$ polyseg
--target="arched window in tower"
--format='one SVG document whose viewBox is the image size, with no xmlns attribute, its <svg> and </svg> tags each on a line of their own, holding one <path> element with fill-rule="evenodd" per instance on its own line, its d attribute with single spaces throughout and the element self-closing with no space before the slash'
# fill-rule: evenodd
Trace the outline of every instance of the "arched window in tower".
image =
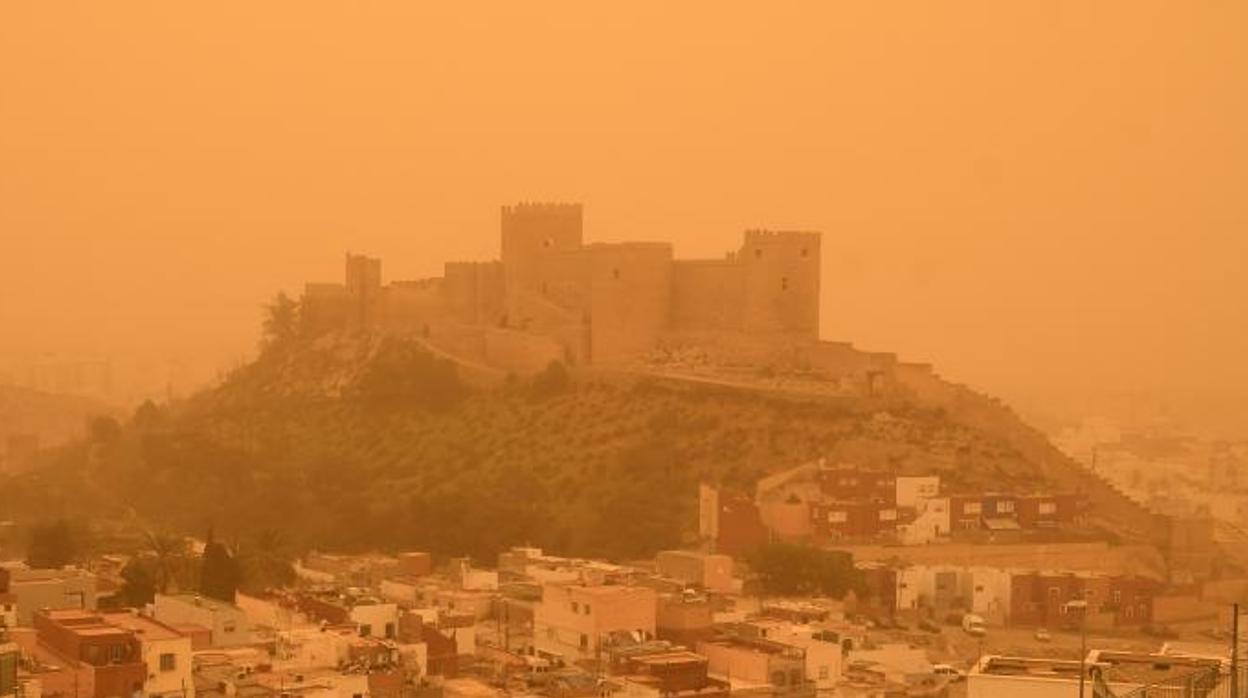
<svg viewBox="0 0 1248 698">
<path fill-rule="evenodd" d="M 789 284 L 787 277 L 781 277 L 781 290 L 788 290 Z"/>
<path fill-rule="evenodd" d="M 763 252 L 761 248 L 756 248 L 755 251 L 755 257 L 761 259 L 762 255 L 762 251 Z"/>
<path fill-rule="evenodd" d="M 613 268 L 612 273 L 612 275 L 613 279 L 618 280 L 620 277 L 620 272 L 619 268 Z"/>
<path fill-rule="evenodd" d="M 804 257 L 808 257 L 809 250 L 805 247 L 804 246 L 801 250 L 801 257 L 806 258 Z"/>
</svg>

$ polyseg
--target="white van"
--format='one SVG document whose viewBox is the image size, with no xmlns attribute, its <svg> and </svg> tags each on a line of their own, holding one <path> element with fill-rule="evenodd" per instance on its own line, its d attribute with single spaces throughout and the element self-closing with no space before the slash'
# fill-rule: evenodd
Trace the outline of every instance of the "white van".
<svg viewBox="0 0 1248 698">
<path fill-rule="evenodd" d="M 985 623 L 983 618 L 974 614 L 964 614 L 962 621 L 962 627 L 965 632 L 974 636 L 981 636 L 985 635 L 986 631 Z"/>
</svg>

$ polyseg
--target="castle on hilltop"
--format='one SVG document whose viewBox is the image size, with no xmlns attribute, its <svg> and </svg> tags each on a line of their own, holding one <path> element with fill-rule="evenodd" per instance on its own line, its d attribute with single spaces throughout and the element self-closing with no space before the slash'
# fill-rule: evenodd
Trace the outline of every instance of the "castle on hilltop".
<svg viewBox="0 0 1248 698">
<path fill-rule="evenodd" d="M 850 393 L 876 392 L 875 383 L 906 370 L 931 371 L 926 365 L 899 364 L 893 355 L 857 351 L 846 343 L 819 341 L 821 236 L 816 232 L 746 230 L 740 248 L 717 259 L 675 260 L 670 242 L 585 243 L 582 205 L 523 203 L 501 209 L 501 260 L 482 262 L 446 262 L 443 277 L 383 283 L 380 260 L 348 253 L 344 283 L 308 283 L 302 301 L 304 332 L 311 336 L 342 330 L 419 333 L 433 347 L 461 360 L 505 371 L 528 372 L 539 370 L 555 359 L 573 365 L 599 365 L 691 356 L 718 366 L 773 367 L 825 373 L 853 383 Z"/>
</svg>

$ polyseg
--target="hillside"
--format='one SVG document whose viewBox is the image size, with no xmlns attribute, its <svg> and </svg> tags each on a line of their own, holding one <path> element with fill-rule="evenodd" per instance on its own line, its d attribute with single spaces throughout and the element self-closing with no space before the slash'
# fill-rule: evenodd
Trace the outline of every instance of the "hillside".
<svg viewBox="0 0 1248 698">
<path fill-rule="evenodd" d="M 414 548 L 487 557 L 508 544 L 532 543 L 563 552 L 629 557 L 680 543 L 694 533 L 696 484 L 701 480 L 746 486 L 763 474 L 814 458 L 892 467 L 904 472 L 939 472 L 950 488 L 1037 488 L 1046 483 L 1051 447 L 1018 448 L 1030 432 L 1020 423 L 1012 434 L 912 402 L 838 398 L 699 383 L 672 378 L 608 372 L 549 373 L 490 389 L 470 387 L 461 367 L 427 352 L 418 340 L 341 337 L 266 355 L 185 404 L 140 410 L 119 435 L 65 448 L 47 468 L 7 484 L 16 495 L 0 501 L 0 517 L 24 520 L 64 514 L 121 517 L 198 532 L 211 523 L 227 536 L 261 528 L 280 529 L 301 545 L 335 549 Z"/>
<path fill-rule="evenodd" d="M 42 446 L 51 446 L 82 437 L 85 432 L 88 420 L 94 417 L 117 414 L 116 409 L 94 399 L 71 395 L 52 394 L 26 388 L 0 384 L 0 456 L 3 456 L 3 444 L 10 436 L 35 435 Z"/>
</svg>

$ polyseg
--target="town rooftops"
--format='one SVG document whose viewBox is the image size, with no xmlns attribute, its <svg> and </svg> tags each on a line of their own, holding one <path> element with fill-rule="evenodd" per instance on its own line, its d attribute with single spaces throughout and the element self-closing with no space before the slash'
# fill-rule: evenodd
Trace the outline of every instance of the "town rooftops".
<svg viewBox="0 0 1248 698">
<path fill-rule="evenodd" d="M 141 640 L 171 640 L 181 638 L 184 634 L 170 626 L 149 617 L 129 612 L 123 611 L 119 612 L 101 613 L 103 620 L 108 624 L 132 631 L 138 635 Z"/>
<path fill-rule="evenodd" d="M 233 604 L 220 600 L 196 594 L 191 594 L 180 594 L 164 595 L 168 598 L 180 601 L 189 604 L 213 610 L 238 610 L 238 607 Z"/>
<path fill-rule="evenodd" d="M 1055 678 L 1079 677 L 1080 661 L 1045 658 L 994 656 L 986 656 L 973 668 L 973 673 L 997 676 L 1029 676 Z"/>
<path fill-rule="evenodd" d="M 694 652 L 683 649 L 631 657 L 631 661 L 648 666 L 666 666 L 696 663 L 707 663 L 707 658 Z"/>
<path fill-rule="evenodd" d="M 1211 669 L 1221 664 L 1215 659 L 1174 656 L 1155 654 L 1094 650 L 1089 653 L 1085 665 L 1090 674 L 1093 669 L 1101 672 L 1107 682 L 1114 684 L 1147 684 L 1179 676 L 1184 676 L 1203 669 Z M 1081 663 L 1077 660 L 1066 660 L 1046 658 L 987 656 L 972 670 L 972 674 L 999 676 L 1027 676 L 1043 678 L 1078 680 Z"/>
<path fill-rule="evenodd" d="M 97 637 L 114 635 L 127 636 L 131 634 L 129 630 L 113 625 L 97 612 L 77 609 L 51 610 L 45 609 L 39 612 L 50 621 L 69 630 L 77 635 Z"/>
</svg>

